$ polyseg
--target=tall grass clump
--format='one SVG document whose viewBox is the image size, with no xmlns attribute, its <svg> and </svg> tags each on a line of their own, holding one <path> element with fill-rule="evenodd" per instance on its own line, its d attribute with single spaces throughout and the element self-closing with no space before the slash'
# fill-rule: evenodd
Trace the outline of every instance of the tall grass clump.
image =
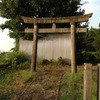
<svg viewBox="0 0 100 100">
<path fill-rule="evenodd" d="M 32 73 L 25 69 L 28 68 L 29 68 L 30 64 L 23 52 L 14 52 L 7 54 L 5 53 L 1 54 L 0 57 L 0 100 L 7 100 L 11 98 L 11 97 L 8 96 L 13 96 L 12 92 L 16 90 L 17 90 L 18 87 L 21 88 L 24 86 L 24 82 L 27 82 L 32 77 Z M 18 85 L 19 84 L 21 85 Z"/>
<path fill-rule="evenodd" d="M 57 61 L 57 65 L 64 65 L 65 63 L 62 57 L 58 57 Z"/>
<path fill-rule="evenodd" d="M 74 74 L 68 72 L 64 74 L 66 75 L 63 76 L 63 79 L 61 85 L 62 85 L 61 92 L 61 100 L 75 100 L 73 99 L 82 100 L 83 98 L 83 74 L 82 73 L 78 73 Z"/>
<path fill-rule="evenodd" d="M 84 77 L 83 73 L 77 73 L 73 74 L 69 72 L 66 72 L 63 77 L 61 84 L 61 92 L 60 90 L 61 93 L 60 98 L 61 96 L 61 100 L 76 100 L 74 99 L 79 100 L 83 100 L 83 95 L 84 89 L 83 85 L 84 87 L 84 81 L 83 77 Z M 97 76 L 93 74 L 92 79 L 92 99 L 95 100 L 97 99 Z"/>
</svg>

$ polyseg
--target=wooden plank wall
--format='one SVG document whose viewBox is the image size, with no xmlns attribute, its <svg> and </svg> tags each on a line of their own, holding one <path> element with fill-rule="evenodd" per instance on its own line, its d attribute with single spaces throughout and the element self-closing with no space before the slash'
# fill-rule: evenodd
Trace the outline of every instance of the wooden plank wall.
<svg viewBox="0 0 100 100">
<path fill-rule="evenodd" d="M 57 60 L 57 58 L 61 56 L 66 62 L 70 64 L 71 62 L 71 45 L 70 34 L 68 33 L 66 34 L 46 34 L 46 36 L 44 37 L 39 38 L 38 41 L 37 57 L 37 60 L 46 59 L 50 60 L 52 59 Z M 19 47 L 19 51 L 24 51 L 27 56 L 28 54 L 28 56 L 31 61 L 32 50 L 32 46 L 33 42 L 32 41 L 24 40 L 20 39 Z"/>
</svg>

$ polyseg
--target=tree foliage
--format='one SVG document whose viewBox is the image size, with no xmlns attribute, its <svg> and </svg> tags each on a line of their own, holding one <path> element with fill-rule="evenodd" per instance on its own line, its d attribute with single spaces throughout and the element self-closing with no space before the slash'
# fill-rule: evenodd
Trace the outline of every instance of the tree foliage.
<svg viewBox="0 0 100 100">
<path fill-rule="evenodd" d="M 25 36 L 28 37 L 28 35 L 23 33 L 24 28 L 29 26 L 25 24 L 24 25 L 22 18 L 21 20 L 21 16 L 32 17 L 60 17 L 73 16 L 80 15 L 84 14 L 84 10 L 81 9 L 81 5 L 83 4 L 79 3 L 82 1 L 80 0 L 1 0 L 0 5 L 0 13 L 1 17 L 9 19 L 9 20 L 6 21 L 4 25 L 3 23 L 0 27 L 3 29 L 7 28 L 11 31 L 10 32 L 9 34 L 11 38 L 19 38 L 20 36 L 25 37 Z"/>
<path fill-rule="evenodd" d="M 100 28 L 96 29 L 98 28 L 91 28 L 85 36 L 85 43 L 87 46 L 88 51 L 99 51 L 100 49 Z"/>
<path fill-rule="evenodd" d="M 78 64 L 84 63 L 85 62 L 89 62 L 95 64 L 99 62 L 100 62 L 100 28 L 92 28 L 85 34 L 78 34 L 76 38 L 77 40 L 77 60 Z"/>
</svg>

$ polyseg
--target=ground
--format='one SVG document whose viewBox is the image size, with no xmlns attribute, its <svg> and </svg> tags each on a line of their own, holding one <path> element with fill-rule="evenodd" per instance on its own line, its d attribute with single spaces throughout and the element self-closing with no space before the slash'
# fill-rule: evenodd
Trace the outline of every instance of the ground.
<svg viewBox="0 0 100 100">
<path fill-rule="evenodd" d="M 59 65 L 55 66 L 51 65 L 44 65 L 46 66 L 41 66 L 37 67 L 37 72 L 30 73 L 30 69 L 21 70 L 17 71 L 14 72 L 13 76 L 10 75 L 11 78 L 12 76 L 12 80 L 9 80 L 6 85 L 5 83 L 3 87 L 3 85 L 4 84 L 0 83 L 0 90 L 1 94 L 0 96 L 0 100 L 67 100 L 67 99 L 63 98 L 66 97 L 73 98 L 68 100 L 74 100 L 73 97 L 69 96 L 68 95 L 68 94 L 70 95 L 71 94 L 75 96 L 76 94 L 78 98 L 78 94 L 82 96 L 81 98 L 83 97 L 83 93 L 82 91 L 83 87 L 82 82 L 83 84 L 83 73 L 84 67 L 82 66 L 78 66 L 78 73 L 82 72 L 82 74 L 78 74 L 76 78 L 78 79 L 73 80 L 73 83 L 78 82 L 78 86 L 77 86 L 80 91 L 80 92 L 77 93 L 77 90 L 75 95 L 74 90 L 72 93 L 72 90 L 76 88 L 75 85 L 73 86 L 71 78 L 72 78 L 70 72 L 70 66 L 66 65 Z M 96 73 L 97 66 L 93 66 L 93 73 L 97 74 Z M 71 77 L 70 78 L 70 79 L 67 78 Z M 5 85 L 6 88 L 4 88 Z M 82 100 L 81 99 L 77 99 L 80 100 Z M 78 76 L 80 75 L 81 77 Z M 67 84 L 69 83 L 70 85 Z M 27 70 L 27 72 L 25 71 Z M 67 71 L 67 75 L 66 73 Z M 79 81 L 80 79 L 80 83 Z M 68 87 L 68 91 L 67 89 Z M 70 87 L 71 86 L 73 87 Z"/>
</svg>

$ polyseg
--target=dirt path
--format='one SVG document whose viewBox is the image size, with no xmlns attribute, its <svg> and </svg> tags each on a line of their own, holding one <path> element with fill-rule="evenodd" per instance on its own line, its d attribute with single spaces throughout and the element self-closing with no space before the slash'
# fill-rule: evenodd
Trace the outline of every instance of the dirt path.
<svg viewBox="0 0 100 100">
<path fill-rule="evenodd" d="M 28 84 L 29 85 L 26 85 L 25 89 L 21 90 L 20 94 L 17 96 L 17 99 L 20 100 L 57 100 L 58 95 L 60 93 L 59 88 L 60 83 L 62 75 L 64 75 L 65 72 L 70 70 L 65 66 L 66 67 L 54 67 L 56 68 L 52 67 L 50 68 L 51 67 L 45 68 L 45 67 L 40 69 L 39 68 L 37 72 L 38 74 L 38 75 L 35 81 L 31 84 L 31 80 Z M 14 98 L 12 99 L 13 100 L 14 100 Z M 25 84 L 27 84 L 26 82 Z M 58 92 L 59 90 L 59 93 Z M 16 100 L 16 97 L 15 99 Z"/>
</svg>

